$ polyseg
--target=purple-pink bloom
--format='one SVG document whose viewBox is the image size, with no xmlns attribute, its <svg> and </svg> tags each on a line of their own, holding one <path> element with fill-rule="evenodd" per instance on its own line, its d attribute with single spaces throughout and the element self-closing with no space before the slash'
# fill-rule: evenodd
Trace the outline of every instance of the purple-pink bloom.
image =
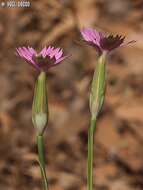
<svg viewBox="0 0 143 190">
<path fill-rule="evenodd" d="M 19 56 L 24 59 L 30 64 L 36 68 L 36 69 L 40 71 L 44 71 L 47 72 L 47 70 L 51 67 L 55 66 L 61 63 L 64 59 L 68 57 L 68 55 L 63 55 L 63 50 L 59 48 L 55 48 L 50 46 L 42 49 L 41 52 L 37 53 L 32 47 L 22 47 L 16 48 L 16 51 Z"/>
<path fill-rule="evenodd" d="M 128 44 L 134 42 L 136 41 L 130 41 L 126 43 L 124 42 L 125 38 L 124 36 L 118 35 L 112 36 L 114 35 L 107 35 L 107 37 L 104 33 L 100 32 L 97 31 L 91 28 L 85 28 L 81 30 L 81 34 L 84 39 L 85 42 L 90 45 L 94 47 L 98 50 L 99 54 L 102 54 L 104 52 L 109 52 L 114 49 Z"/>
</svg>

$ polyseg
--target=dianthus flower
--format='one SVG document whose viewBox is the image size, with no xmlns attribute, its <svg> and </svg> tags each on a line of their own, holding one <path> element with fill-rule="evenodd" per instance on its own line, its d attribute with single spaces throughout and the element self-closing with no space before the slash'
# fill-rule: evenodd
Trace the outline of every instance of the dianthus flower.
<svg viewBox="0 0 143 190">
<path fill-rule="evenodd" d="M 63 55 L 63 50 L 59 48 L 55 48 L 50 46 L 49 47 L 45 47 L 41 50 L 42 51 L 38 53 L 31 47 L 22 47 L 16 48 L 17 53 L 20 57 L 24 59 L 30 64 L 36 68 L 37 70 L 47 72 L 47 70 L 51 67 L 55 66 L 61 63 L 64 59 L 68 57 L 68 55 Z"/>
<path fill-rule="evenodd" d="M 107 53 L 111 51 L 116 48 L 129 44 L 133 42 L 136 42 L 134 41 L 130 41 L 126 43 L 124 42 L 125 38 L 124 36 L 118 35 L 105 35 L 104 33 L 100 32 L 98 32 L 98 31 L 91 28 L 86 28 L 81 30 L 81 34 L 84 39 L 85 42 L 90 45 L 94 47 L 98 50 L 99 54 L 101 54 L 105 52 L 107 52 Z"/>
</svg>

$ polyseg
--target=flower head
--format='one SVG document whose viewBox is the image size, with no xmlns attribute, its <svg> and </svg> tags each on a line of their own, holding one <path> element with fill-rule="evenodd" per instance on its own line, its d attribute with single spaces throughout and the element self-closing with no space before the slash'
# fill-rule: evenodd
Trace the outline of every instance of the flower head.
<svg viewBox="0 0 143 190">
<path fill-rule="evenodd" d="M 40 53 L 38 53 L 31 47 L 22 47 L 16 48 L 16 51 L 19 56 L 24 59 L 30 64 L 36 68 L 36 69 L 40 71 L 44 71 L 47 72 L 47 70 L 51 67 L 55 66 L 62 62 L 64 59 L 68 57 L 68 55 L 64 56 L 63 55 L 63 50 L 59 48 L 55 48 L 50 46 L 42 49 Z"/>
<path fill-rule="evenodd" d="M 81 34 L 85 41 L 87 43 L 92 46 L 96 48 L 101 55 L 104 52 L 109 52 L 114 49 L 124 45 L 126 45 L 130 43 L 134 42 L 136 41 L 129 41 L 128 43 L 124 43 L 125 38 L 124 36 L 116 35 L 115 36 L 111 35 L 106 36 L 104 33 L 96 31 L 96 30 L 90 28 L 86 28 L 81 30 Z"/>
</svg>

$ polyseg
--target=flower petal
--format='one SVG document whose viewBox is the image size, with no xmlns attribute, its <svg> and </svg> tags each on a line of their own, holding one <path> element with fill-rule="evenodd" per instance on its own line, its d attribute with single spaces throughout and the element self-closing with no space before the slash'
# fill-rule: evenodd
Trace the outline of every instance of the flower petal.
<svg viewBox="0 0 143 190">
<path fill-rule="evenodd" d="M 83 37 L 86 41 L 91 42 L 99 46 L 100 46 L 100 40 L 102 36 L 101 33 L 95 30 L 90 28 L 87 28 L 82 30 L 81 29 L 81 33 Z"/>
</svg>

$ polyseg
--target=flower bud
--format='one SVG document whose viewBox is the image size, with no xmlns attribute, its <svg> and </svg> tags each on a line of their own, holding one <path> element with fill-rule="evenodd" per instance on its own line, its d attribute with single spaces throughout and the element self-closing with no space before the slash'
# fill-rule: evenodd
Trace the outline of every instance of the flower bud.
<svg viewBox="0 0 143 190">
<path fill-rule="evenodd" d="M 48 101 L 46 85 L 46 74 L 45 72 L 41 72 L 36 82 L 35 87 L 34 97 L 32 109 L 32 121 L 35 128 L 38 134 L 38 135 L 42 135 L 47 124 L 48 120 Z"/>
<path fill-rule="evenodd" d="M 100 111 L 101 111 L 104 100 L 105 94 L 105 79 L 106 81 L 105 76 L 106 72 L 105 70 L 106 54 L 103 53 L 99 58 L 97 64 L 94 74 L 92 82 L 90 97 L 90 109 L 92 117 L 92 119 L 96 119 Z"/>
</svg>

